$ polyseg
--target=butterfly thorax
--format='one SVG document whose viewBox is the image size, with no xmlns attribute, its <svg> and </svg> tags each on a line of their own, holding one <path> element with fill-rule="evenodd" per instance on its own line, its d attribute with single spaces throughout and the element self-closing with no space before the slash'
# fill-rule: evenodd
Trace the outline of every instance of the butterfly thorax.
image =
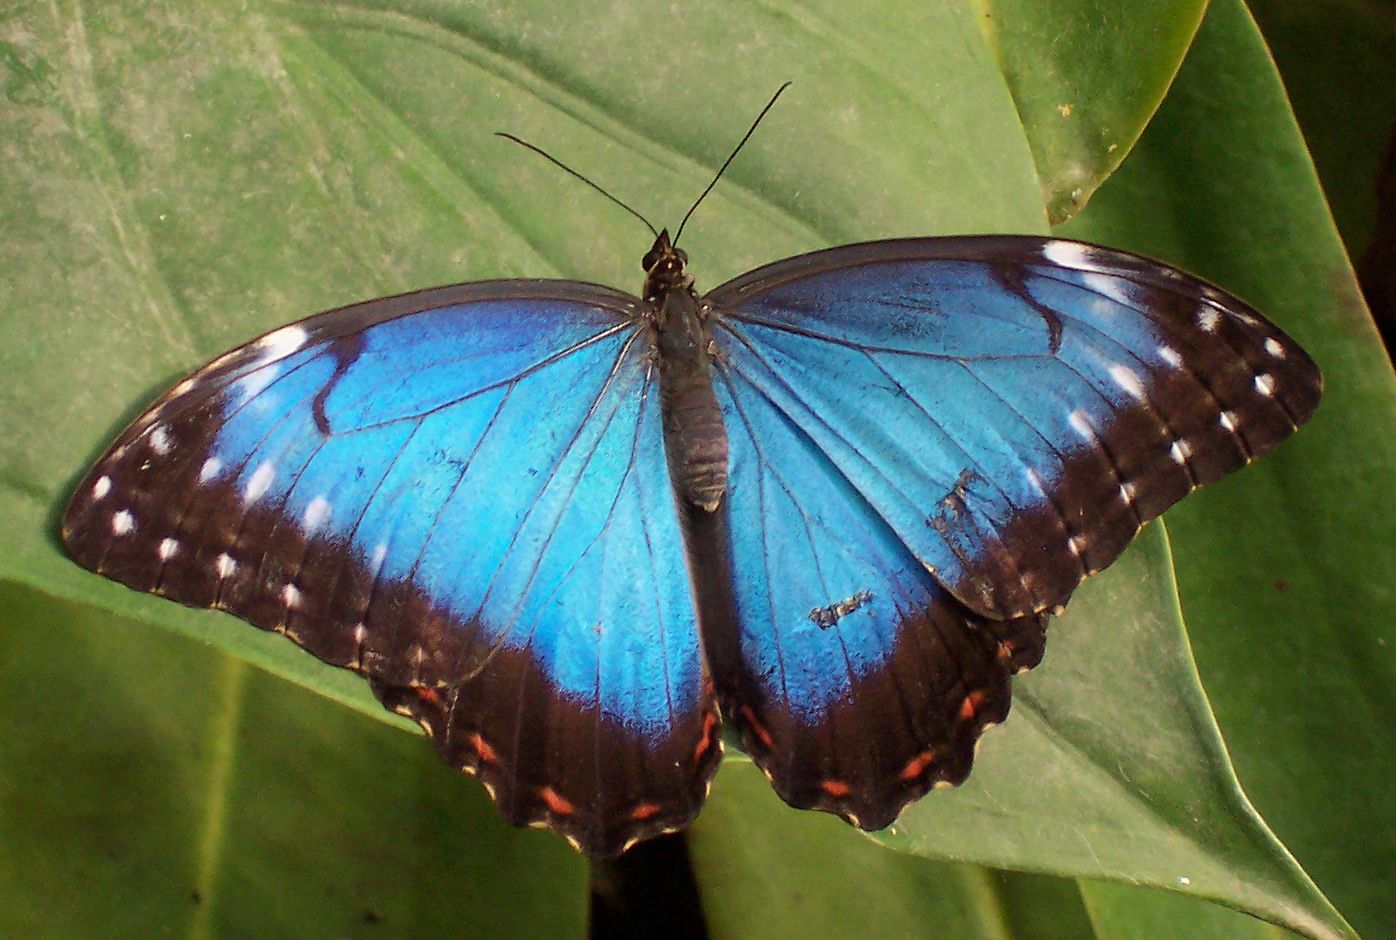
<svg viewBox="0 0 1396 940">
<path fill-rule="evenodd" d="M 686 254 L 672 245 L 666 230 L 661 232 L 643 261 L 647 276 L 644 291 L 645 300 L 652 305 L 660 370 L 660 384 L 667 455 L 674 481 L 687 501 L 709 512 L 718 508 L 727 482 L 728 439 L 712 384 L 709 355 L 710 335 L 689 275 L 685 271 Z"/>
</svg>

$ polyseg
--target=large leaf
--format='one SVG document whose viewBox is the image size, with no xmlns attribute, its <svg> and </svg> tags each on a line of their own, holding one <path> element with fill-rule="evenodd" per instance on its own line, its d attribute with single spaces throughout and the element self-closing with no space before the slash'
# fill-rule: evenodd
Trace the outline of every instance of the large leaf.
<svg viewBox="0 0 1396 940">
<path fill-rule="evenodd" d="M 480 788 L 468 787 L 421 742 L 177 636 L 7 586 L 0 589 L 0 712 L 25 731 L 0 737 L 0 936 L 69 938 L 190 937 L 582 936 L 586 915 L 585 864 L 565 844 L 545 834 L 504 828 Z"/>
<path fill-rule="evenodd" d="M 1170 0 L 1148 3 L 1103 3 L 1096 0 L 1044 3 L 1039 0 L 987 0 L 980 20 L 1011 90 L 1040 175 L 1043 202 L 1054 225 L 1081 211 L 1098 187 L 1124 159 L 1165 94 L 1207 6 L 1204 0 Z"/>
<path fill-rule="evenodd" d="M 23 102 L 5 109 L 6 139 L 15 142 L 0 217 L 8 234 L 0 261 L 17 275 L 0 286 L 1 427 L 11 445 L 0 456 L 0 511 L 13 523 L 0 531 L 0 575 L 186 632 L 369 711 L 380 711 L 357 685 L 348 686 L 285 644 L 121 590 L 74 569 L 56 550 L 53 521 L 68 486 L 114 431 L 160 386 L 241 339 L 296 316 L 347 301 L 433 283 L 497 276 L 559 274 L 637 287 L 647 237 L 633 220 L 491 131 L 506 127 L 597 173 L 662 220 L 679 216 L 743 129 L 729 102 L 763 103 L 772 69 L 798 82 L 685 234 L 701 282 L 711 285 L 769 258 L 852 238 L 926 230 L 931 206 L 940 230 L 1030 230 L 1042 224 L 1032 166 L 1007 93 L 967 8 L 892 13 L 879 34 L 902 47 L 904 89 L 860 64 L 860 48 L 748 5 L 686 11 L 668 26 L 689 51 L 674 60 L 695 70 L 690 81 L 637 71 L 630 60 L 580 50 L 642 48 L 649 20 L 620 6 L 609 12 L 522 7 L 503 20 L 481 8 L 419 3 L 393 10 L 358 7 L 209 8 L 193 20 L 159 4 L 103 6 L 89 22 L 81 8 L 35 8 L 21 55 L 36 78 Z M 738 68 L 708 69 L 710 51 L 744 43 L 768 52 Z M 937 142 L 948 127 L 972 130 L 952 146 Z M 918 147 L 887 147 L 885 140 L 919 137 Z M 929 36 L 934 55 L 911 54 Z"/>
<path fill-rule="evenodd" d="M 1275 828 L 1355 924 L 1375 937 L 1388 933 L 1396 856 L 1396 796 L 1380 768 L 1396 766 L 1396 664 L 1391 657 L 1390 612 L 1396 608 L 1396 520 L 1387 509 L 1396 472 L 1396 382 L 1367 315 L 1268 56 L 1243 7 L 1233 0 L 1215 3 L 1178 83 L 1133 155 L 1068 231 L 1164 257 L 1227 285 L 1266 311 L 1304 343 L 1326 372 L 1326 397 L 1311 425 L 1265 464 L 1265 475 L 1251 470 L 1199 493 L 1170 514 L 1183 601 L 1202 673 L 1246 788 Z"/>
<path fill-rule="evenodd" d="M 635 280 L 646 239 L 633 221 L 489 132 L 504 127 L 551 148 L 663 221 L 680 215 L 768 91 L 783 78 L 797 83 L 684 236 L 704 285 L 781 254 L 855 238 L 914 233 L 1042 230 L 1043 147 L 1029 139 L 1004 77 L 971 3 L 866 11 L 831 3 L 795 8 L 694 4 L 666 12 L 661 30 L 642 8 L 518 5 L 502 10 L 428 3 L 326 7 L 291 4 L 206 5 L 194 17 L 173 3 L 27 6 L 13 12 L 6 62 L 17 62 L 0 117 L 8 167 L 0 189 L 0 265 L 15 275 L 0 285 L 0 428 L 9 444 L 0 457 L 0 576 L 15 584 L 25 630 L 78 615 L 50 597 L 174 629 L 379 716 L 360 683 L 224 616 L 187 612 L 99 581 L 63 561 L 51 533 L 67 487 L 110 435 L 160 386 L 228 345 L 292 317 L 341 302 L 430 283 L 489 276 L 562 274 L 624 285 Z M 1343 928 L 1236 793 L 1187 668 L 1172 670 L 1182 684 L 1144 683 L 1152 698 L 1113 678 L 1098 684 L 1078 666 L 1055 680 L 1078 690 L 1064 711 L 1028 686 L 1016 719 L 989 739 L 974 787 L 1023 799 L 1037 792 L 1036 766 L 1012 759 L 1014 736 L 1053 758 L 1067 776 L 1053 798 L 969 833 L 938 836 L 914 814 L 899 837 L 918 851 L 1079 874 L 1082 856 L 1045 832 L 1041 819 L 1083 820 L 1081 793 L 1107 782 L 1097 765 L 1114 757 L 1109 739 L 1162 733 L 1176 750 L 1175 775 L 1100 811 L 1107 824 L 1139 839 L 1132 856 L 1121 847 L 1092 875 L 1160 882 L 1156 848 L 1205 876 L 1195 890 L 1329 937 Z M 1109 647 L 1115 632 L 1179 668 L 1188 658 L 1166 588 L 1167 562 L 1157 542 L 1096 589 L 1120 611 L 1062 622 L 1042 677 L 1080 652 Z M 1141 128 L 1171 68 L 1164 57 L 1134 87 L 1155 89 L 1120 116 Z M 242 723 L 256 721 L 257 695 L 235 682 L 222 709 Z M 707 845 L 755 839 L 750 825 L 707 836 L 720 817 L 703 822 Z M 1063 746 L 1086 727 L 1093 758 L 1062 762 Z M 35 785 L 18 764 L 4 781 L 7 795 Z M 793 813 L 767 826 L 823 826 L 827 821 Z M 1202 807 L 1207 825 L 1187 825 L 1183 809 Z M 201 827 L 219 826 L 222 810 L 204 809 Z M 1181 714 L 1149 711 L 1159 701 L 1181 703 Z M 501 826 L 472 822 L 470 839 Z M 1031 74 L 1012 79 L 1020 103 Z M 847 843 L 815 834 L 832 853 Z M 242 668 L 210 656 L 210 669 Z M 237 911 L 256 924 L 257 904 Z"/>
<path fill-rule="evenodd" d="M 1176 608 L 1176 589 L 1166 572 L 1169 560 L 1164 537 L 1155 525 L 1116 566 L 1113 576 L 1086 583 L 1053 629 L 1051 658 L 1045 667 L 1017 681 L 1013 718 L 983 742 L 975 775 L 960 789 L 914 805 L 879 839 L 892 846 L 930 855 L 996 866 L 1146 884 L 1219 901 L 1315 937 L 1342 931 L 1342 923 L 1252 810 L 1237 785 L 1196 675 Z"/>
<path fill-rule="evenodd" d="M 1200 940 L 1273 940 L 1282 932 L 1251 917 L 1189 897 L 1115 883 L 1033 875 L 930 860 L 877 847 L 831 817 L 811 819 L 786 813 L 762 777 L 749 762 L 727 767 L 718 778 L 705 813 L 691 840 L 701 871 L 709 936 L 774 940 L 837 937 L 933 937 L 937 940 L 1081 940 L 1088 937 L 1170 940 L 1179 937 Z"/>
</svg>

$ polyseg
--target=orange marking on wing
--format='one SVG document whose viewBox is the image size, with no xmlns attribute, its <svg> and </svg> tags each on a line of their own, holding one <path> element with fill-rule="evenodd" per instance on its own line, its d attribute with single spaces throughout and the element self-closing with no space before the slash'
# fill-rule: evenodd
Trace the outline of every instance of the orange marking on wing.
<svg viewBox="0 0 1396 940">
<path fill-rule="evenodd" d="M 661 811 L 661 805 L 654 803 L 640 803 L 630 812 L 631 819 L 638 822 L 646 820 L 651 818 Z"/>
<path fill-rule="evenodd" d="M 960 721 L 971 721 L 975 716 L 979 707 L 983 702 L 985 695 L 984 691 L 976 690 L 965 697 L 961 705 L 958 715 Z"/>
<path fill-rule="evenodd" d="M 710 712 L 705 715 L 699 743 L 695 747 L 692 758 L 697 761 L 712 747 L 715 737 L 715 730 L 718 724 L 718 718 L 715 713 Z"/>
<path fill-rule="evenodd" d="M 432 688 L 431 687 L 413 687 L 413 689 L 420 699 L 433 706 L 441 706 L 441 698 L 436 689 Z"/>
<path fill-rule="evenodd" d="M 997 657 L 1000 662 L 1007 662 L 1011 660 L 1016 648 L 1014 643 L 1010 640 L 1003 640 L 998 644 L 997 651 Z"/>
<path fill-rule="evenodd" d="M 934 763 L 936 756 L 936 750 L 929 750 L 912 758 L 905 766 L 900 775 L 902 781 L 911 782 L 921 777 L 927 769 Z"/>
<path fill-rule="evenodd" d="M 820 788 L 828 795 L 835 798 L 842 798 L 847 796 L 851 793 L 851 788 L 849 784 L 843 781 L 834 779 L 826 779 L 819 782 Z"/>
<path fill-rule="evenodd" d="M 756 717 L 752 709 L 746 705 L 741 705 L 740 713 L 752 731 L 764 747 L 768 749 L 773 748 L 773 738 L 769 732 Z"/>
<path fill-rule="evenodd" d="M 497 752 L 488 744 L 478 732 L 468 735 L 466 740 L 472 748 L 474 748 L 481 760 L 487 763 L 495 763 L 498 759 Z"/>
<path fill-rule="evenodd" d="M 571 815 L 574 811 L 573 805 L 550 786 L 546 786 L 538 789 L 538 794 L 553 814 L 564 816 Z"/>
</svg>

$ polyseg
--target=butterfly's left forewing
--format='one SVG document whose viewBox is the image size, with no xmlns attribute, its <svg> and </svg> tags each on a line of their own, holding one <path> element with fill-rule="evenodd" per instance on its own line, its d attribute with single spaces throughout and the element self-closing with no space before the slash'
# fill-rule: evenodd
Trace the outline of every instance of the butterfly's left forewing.
<svg viewBox="0 0 1396 940">
<path fill-rule="evenodd" d="M 660 404 L 646 324 L 635 315 L 635 299 L 604 288 L 560 282 L 487 282 L 370 302 L 289 325 L 221 358 L 172 389 L 129 428 L 82 482 L 64 517 L 64 540 L 74 559 L 110 578 L 193 605 L 217 607 L 289 636 L 323 659 L 365 673 L 386 705 L 421 721 L 449 762 L 479 774 L 509 820 L 554 826 L 593 855 L 615 854 L 634 839 L 682 826 L 696 814 L 719 756 L 715 710 L 699 648 L 678 513 L 664 457 Z"/>
<path fill-rule="evenodd" d="M 1034 666 L 1042 655 L 1047 617 L 1087 575 L 1111 563 L 1141 526 L 1188 492 L 1273 447 L 1314 411 L 1321 384 L 1316 366 L 1292 340 L 1239 301 L 1186 275 L 1130 255 L 1068 242 L 1008 237 L 910 240 L 841 247 L 779 262 L 719 287 L 704 298 L 715 342 L 714 369 L 732 454 L 723 530 L 713 536 L 728 552 L 708 563 L 722 575 L 707 584 L 704 635 L 718 696 L 751 754 L 789 803 L 833 811 L 866 828 L 879 828 L 931 785 L 965 778 L 980 730 L 1008 713 L 1010 674 Z"/>
<path fill-rule="evenodd" d="M 997 236 L 893 241 L 841 247 L 779 262 L 718 287 L 705 297 L 714 318 L 718 361 L 790 420 L 830 461 L 946 589 L 980 615 L 1003 619 L 1057 609 L 1085 577 L 1113 562 L 1140 527 L 1199 485 L 1210 482 L 1275 446 L 1313 413 L 1322 388 L 1318 368 L 1296 343 L 1238 299 L 1176 270 L 1118 251 L 1054 239 Z"/>
</svg>

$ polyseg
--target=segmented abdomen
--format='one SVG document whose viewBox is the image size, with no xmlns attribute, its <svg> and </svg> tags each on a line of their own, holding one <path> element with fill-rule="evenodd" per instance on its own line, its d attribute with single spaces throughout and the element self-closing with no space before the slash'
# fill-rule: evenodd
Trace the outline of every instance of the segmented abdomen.
<svg viewBox="0 0 1396 940">
<path fill-rule="evenodd" d="M 704 360 L 692 363 L 667 363 L 661 374 L 666 451 L 675 484 L 686 500 L 707 511 L 714 511 L 719 505 L 727 483 L 728 444 L 725 426 L 712 386 L 708 363 Z"/>
</svg>

